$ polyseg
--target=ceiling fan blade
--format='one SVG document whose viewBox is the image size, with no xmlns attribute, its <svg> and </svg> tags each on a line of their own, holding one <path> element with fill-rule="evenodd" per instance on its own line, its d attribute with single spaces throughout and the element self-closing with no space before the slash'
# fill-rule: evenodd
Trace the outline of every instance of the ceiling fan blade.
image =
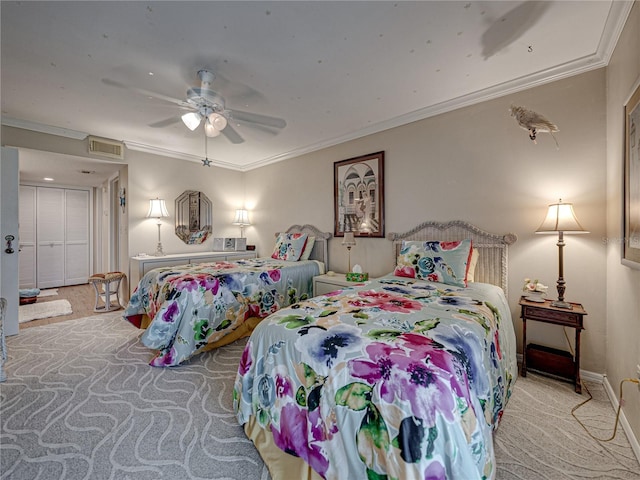
<svg viewBox="0 0 640 480">
<path fill-rule="evenodd" d="M 244 140 L 240 135 L 231 125 L 232 124 L 227 124 L 227 126 L 220 132 L 224 135 L 234 144 L 239 144 L 244 142 Z"/>
<path fill-rule="evenodd" d="M 182 119 L 179 117 L 173 117 L 162 120 L 149 124 L 150 127 L 155 128 L 162 128 L 179 122 Z"/>
<path fill-rule="evenodd" d="M 226 110 L 229 112 L 232 119 L 241 122 L 260 124 L 271 127 L 276 128 L 283 128 L 287 125 L 285 119 L 265 115 L 242 111 L 236 110 Z"/>
<path fill-rule="evenodd" d="M 182 107 L 189 108 L 193 108 L 190 104 L 185 101 L 154 92 L 144 89 L 129 86 L 113 80 L 104 78 L 101 81 L 105 84 L 111 86 L 125 89 L 133 91 L 144 95 L 150 97 L 176 104 Z"/>
</svg>

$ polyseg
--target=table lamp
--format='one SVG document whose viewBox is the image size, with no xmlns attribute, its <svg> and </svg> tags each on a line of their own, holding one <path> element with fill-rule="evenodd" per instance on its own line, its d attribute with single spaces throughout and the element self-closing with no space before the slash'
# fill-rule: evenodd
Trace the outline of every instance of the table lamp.
<svg viewBox="0 0 640 480">
<path fill-rule="evenodd" d="M 348 270 L 346 271 L 350 272 L 351 270 L 350 253 L 351 248 L 356 245 L 355 237 L 353 232 L 345 232 L 343 238 L 342 245 L 346 246 L 348 251 Z"/>
<path fill-rule="evenodd" d="M 170 217 L 166 207 L 165 200 L 157 198 L 155 199 L 150 199 L 150 206 L 147 215 L 148 218 L 158 218 L 158 240 L 156 252 L 155 251 L 154 256 L 164 256 L 163 248 L 161 241 L 161 224 L 160 219 L 166 217 Z"/>
<path fill-rule="evenodd" d="M 564 240 L 564 234 L 579 234 L 590 233 L 583 229 L 576 217 L 571 203 L 565 203 L 559 198 L 559 202 L 549 205 L 546 217 L 535 233 L 540 234 L 558 234 L 558 262 L 559 274 L 557 284 L 558 299 L 550 304 L 559 308 L 571 309 L 572 305 L 564 300 L 564 296 L 566 285 L 564 278 L 563 267 L 563 249 L 565 245 Z"/>
</svg>

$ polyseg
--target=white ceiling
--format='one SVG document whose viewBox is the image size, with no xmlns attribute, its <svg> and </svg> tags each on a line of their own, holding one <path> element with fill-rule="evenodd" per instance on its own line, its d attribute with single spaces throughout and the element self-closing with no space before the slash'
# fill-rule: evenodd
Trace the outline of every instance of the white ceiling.
<svg viewBox="0 0 640 480">
<path fill-rule="evenodd" d="M 206 67 L 218 75 L 212 87 L 225 98 L 227 107 L 283 118 L 288 125 L 276 134 L 242 124 L 233 126 L 245 141 L 234 145 L 224 136 L 208 139 L 208 157 L 213 164 L 243 171 L 543 83 L 606 65 L 633 2 L 613 1 L 561 1 L 539 2 L 488 1 L 395 1 L 216 2 L 156 1 L 1 2 L 1 78 L 2 124 L 84 138 L 87 134 L 122 141 L 130 148 L 200 162 L 205 156 L 205 137 L 202 127 L 191 133 L 178 118 L 186 111 L 163 97 L 185 100 L 188 87 L 199 87 L 197 71 Z M 151 124 L 168 119 L 178 120 L 162 128 Z M 141 94 L 141 90 L 157 93 L 157 97 Z"/>
</svg>

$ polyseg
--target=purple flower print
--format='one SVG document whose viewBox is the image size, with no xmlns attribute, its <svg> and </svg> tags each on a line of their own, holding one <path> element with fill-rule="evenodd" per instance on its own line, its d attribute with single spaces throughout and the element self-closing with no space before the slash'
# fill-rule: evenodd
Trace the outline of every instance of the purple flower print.
<svg viewBox="0 0 640 480">
<path fill-rule="evenodd" d="M 281 398 L 284 397 L 293 397 L 293 386 L 291 380 L 287 377 L 277 374 L 275 382 L 276 395 Z"/>
<path fill-rule="evenodd" d="M 287 404 L 281 411 L 279 430 L 275 425 L 271 424 L 271 429 L 275 443 L 279 448 L 287 453 L 300 457 L 305 461 L 318 473 L 324 478 L 329 464 L 328 459 L 323 456 L 318 445 L 310 444 L 308 433 L 309 421 L 306 410 L 299 408 L 294 404 Z"/>
<path fill-rule="evenodd" d="M 176 353 L 173 347 L 169 349 L 159 352 L 156 357 L 153 358 L 149 365 L 157 367 L 163 367 L 176 365 L 176 360 L 175 355 Z"/>
<path fill-rule="evenodd" d="M 179 313 L 179 307 L 178 303 L 174 301 L 175 302 L 171 302 L 162 315 L 162 320 L 165 322 L 169 323 L 173 323 L 174 321 L 174 317 L 176 317 Z"/>
<path fill-rule="evenodd" d="M 450 373 L 449 381 L 452 388 L 458 397 L 465 398 L 470 404 L 468 377 L 462 372 L 466 373 L 465 366 L 465 352 L 460 355 L 458 351 L 452 352 L 444 349 L 443 347 L 437 340 L 441 338 L 437 333 L 447 327 L 442 327 L 434 331 L 434 339 L 413 333 L 402 334 L 399 339 L 409 352 L 410 358 L 419 359 L 427 359 L 429 363 L 434 365 L 441 371 Z M 480 348 L 476 345 L 475 347 L 479 353 Z"/>
<path fill-rule="evenodd" d="M 251 353 L 253 346 L 252 342 L 249 341 L 246 345 L 244 349 L 239 363 L 238 372 L 243 377 L 250 369 L 253 363 L 252 359 L 252 355 Z"/>
<path fill-rule="evenodd" d="M 188 291 L 190 292 L 202 288 L 205 290 L 210 290 L 214 295 L 217 294 L 219 286 L 219 281 L 215 276 L 207 274 L 184 274 L 171 278 L 169 281 L 172 290 L 183 291 Z"/>
<path fill-rule="evenodd" d="M 418 351 L 417 345 L 412 345 L 413 350 L 378 342 L 374 342 L 365 349 L 370 359 L 355 359 L 348 362 L 351 373 L 354 377 L 361 378 L 370 384 L 378 386 L 381 399 L 388 403 L 393 403 L 397 399 L 409 402 L 412 415 L 425 421 L 426 426 L 431 426 L 435 424 L 436 412 L 440 412 L 449 422 L 454 421 L 454 412 L 456 408 L 456 403 L 451 393 L 450 381 L 453 374 L 439 367 L 430 361 L 424 361 L 433 353 L 437 353 L 438 349 L 426 344 Z"/>
<path fill-rule="evenodd" d="M 446 480 L 446 473 L 444 468 L 442 464 L 438 461 L 434 459 L 428 466 L 425 471 L 424 480 Z"/>
</svg>

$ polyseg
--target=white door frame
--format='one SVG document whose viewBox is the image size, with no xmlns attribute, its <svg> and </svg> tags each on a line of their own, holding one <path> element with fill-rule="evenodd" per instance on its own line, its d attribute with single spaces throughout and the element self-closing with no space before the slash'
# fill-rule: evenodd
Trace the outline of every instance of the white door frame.
<svg viewBox="0 0 640 480">
<path fill-rule="evenodd" d="M 5 335 L 17 335 L 19 328 L 18 310 L 19 302 L 19 263 L 18 259 L 19 239 L 18 219 L 19 213 L 19 171 L 18 150 L 14 148 L 2 147 L 0 158 L 0 196 L 2 207 L 0 211 L 0 232 L 1 236 L 0 267 L 0 296 L 6 298 L 7 304 L 6 316 L 3 321 L 3 327 Z M 14 237 L 12 244 L 13 253 L 8 253 L 6 237 L 11 235 Z"/>
</svg>

